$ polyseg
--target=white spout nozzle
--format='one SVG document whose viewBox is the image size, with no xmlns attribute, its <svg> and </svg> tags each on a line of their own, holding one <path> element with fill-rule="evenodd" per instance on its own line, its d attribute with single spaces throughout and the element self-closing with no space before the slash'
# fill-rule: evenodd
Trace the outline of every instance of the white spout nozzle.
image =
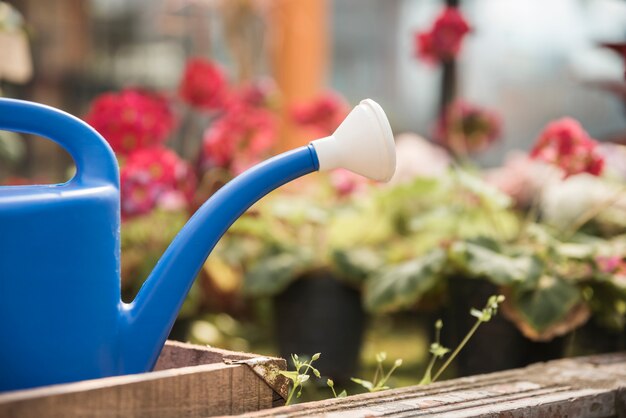
<svg viewBox="0 0 626 418">
<path fill-rule="evenodd" d="M 325 171 L 337 168 L 344 168 L 374 180 L 383 181 L 389 181 L 395 172 L 396 164 L 396 156 L 394 140 L 389 122 L 381 106 L 371 99 L 365 99 L 356 106 L 331 136 L 310 142 L 316 151 L 319 162 L 319 169 Z"/>
</svg>

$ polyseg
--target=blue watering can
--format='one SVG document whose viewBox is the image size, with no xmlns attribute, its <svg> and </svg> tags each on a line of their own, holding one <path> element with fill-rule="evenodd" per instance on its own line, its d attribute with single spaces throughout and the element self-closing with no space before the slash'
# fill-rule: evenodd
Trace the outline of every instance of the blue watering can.
<svg viewBox="0 0 626 418">
<path fill-rule="evenodd" d="M 395 152 L 391 128 L 381 107 L 370 99 L 362 101 L 331 136 L 314 141 L 308 145 L 276 156 L 246 171 L 219 190 L 201 207 L 181 230 L 131 303 L 122 302 L 120 296 L 120 203 L 118 166 L 114 154 L 104 139 L 83 121 L 58 110 L 34 103 L 0 98 L 0 129 L 39 135 L 55 141 L 67 150 L 76 163 L 76 175 L 65 184 L 0 187 L 0 391 L 12 390 L 101 377 L 151 371 L 195 277 L 216 243 L 234 221 L 255 202 L 274 189 L 292 180 L 317 170 L 328 170 L 341 167 L 376 180 L 389 181 L 395 170 Z"/>
</svg>

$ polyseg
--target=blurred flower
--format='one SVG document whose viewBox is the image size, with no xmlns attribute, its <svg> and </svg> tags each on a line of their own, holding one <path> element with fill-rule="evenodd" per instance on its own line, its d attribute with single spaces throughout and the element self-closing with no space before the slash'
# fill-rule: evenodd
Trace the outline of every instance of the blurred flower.
<svg viewBox="0 0 626 418">
<path fill-rule="evenodd" d="M 432 62 L 449 60 L 456 57 L 460 50 L 464 36 L 470 31 L 470 27 L 461 12 L 455 7 L 446 7 L 436 19 L 432 27 L 426 31 L 416 33 L 415 38 L 416 55 L 426 61 Z"/>
<path fill-rule="evenodd" d="M 530 207 L 534 198 L 540 194 L 543 187 L 546 184 L 552 179 L 560 179 L 560 171 L 555 167 L 530 158 L 525 152 L 517 151 L 507 155 L 504 165 L 501 167 L 489 170 L 486 174 L 486 181 L 495 186 L 514 200 L 517 207 L 526 209 Z"/>
<path fill-rule="evenodd" d="M 330 175 L 331 183 L 340 197 L 344 197 L 364 191 L 369 183 L 368 179 L 362 176 L 345 169 L 337 169 L 332 171 Z"/>
<path fill-rule="evenodd" d="M 457 100 L 448 107 L 437 123 L 435 134 L 436 139 L 454 153 L 458 155 L 465 155 L 483 150 L 499 138 L 501 131 L 501 123 L 499 118 L 495 113 L 480 107 L 461 100 Z"/>
<path fill-rule="evenodd" d="M 174 117 L 165 98 L 157 94 L 135 89 L 125 89 L 118 93 L 105 93 L 96 98 L 84 119 L 107 140 L 115 152 L 124 155 L 139 149 L 159 145 L 163 143 L 171 132 L 174 125 Z"/>
<path fill-rule="evenodd" d="M 626 203 L 626 195 L 614 185 L 610 184 L 599 177 L 585 173 L 582 173 L 562 180 L 558 178 L 547 182 L 541 193 L 541 206 L 542 220 L 549 224 L 561 229 L 564 229 L 576 222 L 585 214 L 612 201 L 610 209 L 618 210 L 623 214 Z"/>
<path fill-rule="evenodd" d="M 562 169 L 566 177 L 581 173 L 587 173 L 597 176 L 601 174 L 604 164 L 604 160 L 597 149 L 598 143 L 587 134 L 578 121 L 571 118 L 563 118 L 549 124 L 539 136 L 530 154 L 532 158 L 556 165 Z"/>
<path fill-rule="evenodd" d="M 598 256 L 594 259 L 600 271 L 604 273 L 615 273 L 617 272 L 626 273 L 626 262 L 619 256 Z"/>
<path fill-rule="evenodd" d="M 604 160 L 603 174 L 608 174 L 616 177 L 622 180 L 626 180 L 626 146 L 613 143 L 599 143 L 596 149 L 601 158 Z"/>
<path fill-rule="evenodd" d="M 214 123 L 205 131 L 203 141 L 202 164 L 204 168 L 218 167 L 230 169 L 234 174 L 240 173 L 259 161 L 274 143 L 276 135 L 276 123 L 272 113 L 265 109 L 250 106 L 242 102 L 231 104 L 223 116 Z"/>
<path fill-rule="evenodd" d="M 126 160 L 120 174 L 121 186 L 121 207 L 123 217 L 147 213 L 157 205 L 171 210 L 184 208 L 192 197 L 196 181 L 190 166 L 183 160 L 178 157 L 175 152 L 165 148 L 151 148 L 135 151 Z"/>
<path fill-rule="evenodd" d="M 327 136 L 332 134 L 345 118 L 350 110 L 348 104 L 342 97 L 332 92 L 328 92 L 309 102 L 293 105 L 291 109 L 291 115 L 295 123 L 301 126 L 312 129 L 320 136 Z"/>
<path fill-rule="evenodd" d="M 417 177 L 429 177 L 436 178 L 444 175 L 447 171 L 452 160 L 446 150 L 413 133 L 404 133 L 397 136 L 395 140 L 396 144 L 396 172 L 388 184 L 393 185 L 410 181 Z"/>
<path fill-rule="evenodd" d="M 236 103 L 241 103 L 253 107 L 272 107 L 278 93 L 277 87 L 273 80 L 269 79 L 263 79 L 252 83 L 246 84 L 231 92 L 229 96 L 229 104 Z"/>
<path fill-rule="evenodd" d="M 204 110 L 213 110 L 221 108 L 224 104 L 227 94 L 227 83 L 226 78 L 219 66 L 208 60 L 197 57 L 188 60 L 178 90 L 180 96 L 185 102 L 194 107 Z"/>
</svg>

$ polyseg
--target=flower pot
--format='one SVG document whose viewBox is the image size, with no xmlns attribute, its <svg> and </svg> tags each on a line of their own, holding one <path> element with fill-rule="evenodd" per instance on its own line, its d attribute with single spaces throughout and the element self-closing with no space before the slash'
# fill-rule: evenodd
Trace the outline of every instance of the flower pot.
<svg viewBox="0 0 626 418">
<path fill-rule="evenodd" d="M 488 322 L 482 324 L 459 355 L 455 361 L 458 376 L 465 376 L 488 373 L 509 369 L 523 367 L 532 363 L 556 359 L 563 356 L 566 337 L 558 337 L 548 342 L 537 342 L 527 339 L 517 328 L 514 324 L 499 313 Z M 472 308 L 482 309 L 490 295 L 498 294 L 498 288 L 491 283 L 483 280 L 461 277 L 456 277 L 449 280 L 448 303 L 441 313 L 444 324 L 442 332 L 442 342 L 444 346 L 454 349 L 474 324 L 477 319 L 469 314 Z"/>
<path fill-rule="evenodd" d="M 362 306 L 360 292 L 336 279 L 331 273 L 321 271 L 308 274 L 292 283 L 284 292 L 274 298 L 275 315 L 275 325 L 280 354 L 283 358 L 290 359 L 291 354 L 313 355 L 318 352 L 322 355 L 315 365 L 323 375 L 329 376 L 338 381 L 347 380 L 354 375 L 357 368 L 365 321 L 365 314 Z"/>
</svg>

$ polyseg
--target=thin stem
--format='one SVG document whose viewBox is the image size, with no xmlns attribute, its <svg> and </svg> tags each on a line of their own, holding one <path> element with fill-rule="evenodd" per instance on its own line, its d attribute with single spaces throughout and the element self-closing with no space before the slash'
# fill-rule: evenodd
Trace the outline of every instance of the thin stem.
<svg viewBox="0 0 626 418">
<path fill-rule="evenodd" d="M 398 368 L 400 364 L 396 363 L 394 363 L 394 364 L 387 374 L 385 376 L 383 380 L 381 380 L 380 385 L 380 386 L 384 386 L 384 385 L 388 380 L 391 376 L 394 371 Z"/>
<path fill-rule="evenodd" d="M 382 363 L 378 361 L 377 366 L 373 379 L 372 383 L 373 383 L 375 387 L 377 385 L 378 377 L 383 374 Z"/>
<path fill-rule="evenodd" d="M 297 385 L 296 387 L 295 383 L 294 381 L 294 386 L 292 388 L 289 393 L 288 398 L 286 401 L 285 405 L 290 405 L 290 403 L 294 393 L 295 393 Z"/>
<path fill-rule="evenodd" d="M 433 354 L 430 360 L 426 370 L 422 379 L 419 383 L 419 385 L 424 385 L 432 382 L 432 370 L 434 366 L 437 359 L 437 358 L 438 357 Z"/>
<path fill-rule="evenodd" d="M 482 322 L 479 318 L 470 331 L 466 335 L 460 344 L 456 348 L 454 351 L 448 358 L 438 371 L 432 380 L 432 382 L 435 382 L 443 372 L 449 365 L 467 343 L 476 331 Z"/>
</svg>

